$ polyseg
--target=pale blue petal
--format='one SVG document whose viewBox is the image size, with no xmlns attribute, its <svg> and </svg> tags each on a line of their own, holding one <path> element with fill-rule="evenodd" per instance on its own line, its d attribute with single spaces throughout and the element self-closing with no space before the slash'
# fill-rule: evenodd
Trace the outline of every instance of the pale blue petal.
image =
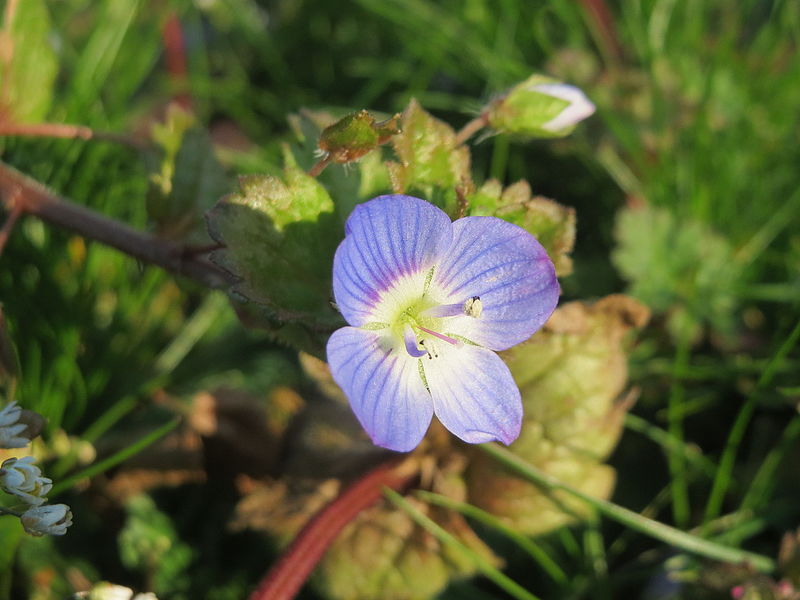
<svg viewBox="0 0 800 600">
<path fill-rule="evenodd" d="M 337 250 L 334 261 L 333 278 L 334 296 L 339 309 L 349 324 L 359 326 L 369 322 L 382 292 L 392 287 L 397 281 L 405 276 L 428 270 L 452 243 L 452 224 L 446 214 L 425 200 L 403 195 L 385 195 L 356 206 L 346 223 L 346 236 Z"/>
<path fill-rule="evenodd" d="M 505 363 L 493 352 L 484 348 L 466 344 L 441 353 L 438 357 L 428 360 L 423 359 L 425 374 L 432 398 L 436 416 L 447 429 L 463 440 L 470 443 L 480 443 L 497 440 L 509 445 L 519 436 L 522 420 L 522 407 L 520 393 Z"/>
<path fill-rule="evenodd" d="M 346 395 L 357 418 L 376 445 L 400 452 L 412 451 L 420 442 L 428 428 L 433 414 L 432 402 L 419 374 L 418 359 L 408 356 L 404 349 L 400 352 L 382 347 L 380 333 L 351 327 L 345 327 L 335 331 L 327 343 L 327 358 L 334 379 Z"/>
<path fill-rule="evenodd" d="M 475 295 L 480 298 L 483 310 L 480 318 L 460 317 L 453 319 L 450 330 L 492 350 L 503 350 L 524 341 L 542 326 L 556 307 L 560 290 L 555 273 L 554 265 L 539 242 L 522 228 L 495 217 L 467 217 L 453 223 L 453 245 L 446 253 L 435 274 L 435 281 L 449 297 L 449 301 L 462 302 Z"/>
</svg>

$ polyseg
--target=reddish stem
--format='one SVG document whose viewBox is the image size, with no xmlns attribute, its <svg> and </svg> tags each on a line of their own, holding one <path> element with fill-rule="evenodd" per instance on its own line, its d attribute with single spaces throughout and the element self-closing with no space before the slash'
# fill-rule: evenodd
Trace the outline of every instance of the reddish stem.
<svg viewBox="0 0 800 600">
<path fill-rule="evenodd" d="M 78 138 L 87 140 L 92 139 L 111 141 L 138 148 L 144 145 L 125 135 L 106 132 L 99 132 L 82 125 L 51 123 L 43 123 L 29 124 L 0 121 L 0 137 L 7 136 L 48 137 L 74 139 Z"/>
<path fill-rule="evenodd" d="M 0 256 L 2 254 L 10 234 L 19 218 L 23 214 L 23 210 L 17 200 L 19 193 L 18 189 L 11 192 L 9 201 L 10 207 L 9 215 L 7 219 L 0 230 Z"/>
<path fill-rule="evenodd" d="M 473 135 L 482 129 L 488 126 L 489 122 L 489 115 L 488 111 L 484 111 L 477 117 L 465 124 L 457 133 L 454 140 L 454 147 L 457 147 L 463 144 Z"/>
<path fill-rule="evenodd" d="M 291 600 L 296 596 L 326 551 L 344 527 L 354 520 L 360 512 L 378 502 L 382 497 L 382 488 L 387 487 L 397 491 L 405 489 L 416 476 L 416 472 L 408 469 L 397 468 L 402 457 L 398 457 L 380 465 L 349 486 L 334 500 L 313 517 L 305 526 L 249 598 L 249 600 Z"/>
<path fill-rule="evenodd" d="M 168 16 L 162 31 L 162 38 L 165 50 L 165 57 L 168 73 L 175 86 L 176 92 L 173 99 L 184 109 L 191 110 L 191 98 L 188 92 L 188 63 L 186 55 L 184 39 L 180 21 L 174 12 Z"/>
<path fill-rule="evenodd" d="M 193 255 L 184 245 L 140 231 L 59 197 L 51 192 L 38 182 L 29 178 L 10 167 L 0 163 L 0 196 L 12 214 L 16 210 L 23 214 L 34 215 L 43 220 L 71 231 L 89 239 L 95 240 L 117 249 L 135 258 L 161 267 L 171 272 L 185 276 L 212 288 L 225 288 L 233 283 L 232 276 L 201 256 Z"/>
<path fill-rule="evenodd" d="M 623 53 L 616 30 L 612 13 L 604 0 L 580 0 L 584 13 L 594 27 L 591 29 L 595 36 L 595 39 L 602 53 L 608 61 L 614 64 L 620 63 L 623 57 Z"/>
<path fill-rule="evenodd" d="M 322 158 L 309 169 L 308 175 L 312 177 L 316 177 L 330 164 L 331 160 L 331 156 L 328 154 Z"/>
</svg>

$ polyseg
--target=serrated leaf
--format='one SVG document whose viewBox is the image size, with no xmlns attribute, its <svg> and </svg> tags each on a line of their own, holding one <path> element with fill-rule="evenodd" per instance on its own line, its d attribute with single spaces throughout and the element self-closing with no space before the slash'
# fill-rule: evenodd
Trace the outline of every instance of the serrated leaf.
<svg viewBox="0 0 800 600">
<path fill-rule="evenodd" d="M 455 147 L 455 132 L 447 123 L 435 118 L 421 107 L 417 100 L 412 100 L 401 116 L 401 133 L 393 137 L 392 143 L 400 162 L 393 162 L 388 165 L 394 192 L 401 193 L 415 191 L 433 201 L 437 199 L 436 190 L 445 195 L 438 204 L 447 210 L 452 209 L 455 201 L 455 189 L 459 186 L 469 186 L 471 182 L 470 159 L 469 149 L 465 146 Z"/>
<path fill-rule="evenodd" d="M 193 552 L 191 548 L 180 540 L 171 519 L 159 509 L 149 496 L 142 494 L 130 499 L 125 506 L 127 520 L 119 535 L 118 540 L 121 561 L 127 568 L 143 572 L 152 582 L 153 587 L 159 594 L 180 591 L 189 585 L 186 570 L 192 560 Z"/>
<path fill-rule="evenodd" d="M 0 119 L 16 122 L 35 122 L 43 120 L 50 108 L 54 84 L 58 68 L 57 58 L 49 40 L 51 25 L 50 17 L 44 0 L 23 0 L 16 3 L 16 9 L 11 16 L 11 23 L 4 22 L 0 31 L 0 52 L 3 56 L 3 68 L 0 68 Z M 8 69 L 4 68 L 8 59 Z"/>
<path fill-rule="evenodd" d="M 737 303 L 735 291 L 740 285 L 741 272 L 734 258 L 733 248 L 726 239 L 703 223 L 688 219 L 679 220 L 666 209 L 645 205 L 625 208 L 619 212 L 615 227 L 616 248 L 612 254 L 612 261 L 629 284 L 629 293 L 649 306 L 656 312 L 669 314 L 669 327 L 674 336 L 696 338 L 704 324 L 723 334 L 731 331 L 734 311 Z"/>
<path fill-rule="evenodd" d="M 556 268 L 557 276 L 562 277 L 572 273 L 572 261 L 569 255 L 574 247 L 575 237 L 576 218 L 574 209 L 541 196 L 532 197 L 529 184 L 524 179 L 504 189 L 497 180 L 489 180 L 479 189 L 468 196 L 469 214 L 475 216 L 496 216 L 522 227 L 535 236 L 546 249 Z"/>
<path fill-rule="evenodd" d="M 244 176 L 239 179 L 240 191 L 223 198 L 207 215 L 208 230 L 213 239 L 226 247 L 211 254 L 212 260 L 239 278 L 231 290 L 236 295 L 261 305 L 270 324 L 307 331 L 310 338 L 325 336 L 342 321 L 331 305 L 331 272 L 334 252 L 343 235 L 341 223 L 335 213 L 332 199 L 320 184 L 292 163 L 285 170 L 283 178 L 272 176 Z M 308 340 L 297 339 L 294 346 L 307 350 Z"/>
</svg>

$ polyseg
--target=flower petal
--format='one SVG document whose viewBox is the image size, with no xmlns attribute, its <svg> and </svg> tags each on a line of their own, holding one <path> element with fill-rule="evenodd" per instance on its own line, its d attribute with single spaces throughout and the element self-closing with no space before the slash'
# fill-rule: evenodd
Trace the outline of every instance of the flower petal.
<svg viewBox="0 0 800 600">
<path fill-rule="evenodd" d="M 530 88 L 534 91 L 567 101 L 569 105 L 552 119 L 541 125 L 542 129 L 556 133 L 573 126 L 592 115 L 596 109 L 595 105 L 590 101 L 582 90 L 572 85 L 561 83 L 541 83 Z"/>
<path fill-rule="evenodd" d="M 408 356 L 405 350 L 387 349 L 382 345 L 380 332 L 364 330 L 352 327 L 345 327 L 334 332 L 327 344 L 327 356 L 333 378 L 346 395 L 356 416 L 375 444 L 392 450 L 404 452 L 412 450 L 419 444 L 429 425 L 433 414 L 432 402 L 419 374 L 418 359 Z"/>
<path fill-rule="evenodd" d="M 390 288 L 402 278 L 428 270 L 452 243 L 452 225 L 446 214 L 425 200 L 403 195 L 385 195 L 355 207 L 346 224 L 346 237 L 337 250 L 334 261 L 333 276 L 334 296 L 339 309 L 349 324 L 359 326 L 374 319 L 373 310 L 384 291 Z"/>
<path fill-rule="evenodd" d="M 453 245 L 446 253 L 434 277 L 436 283 L 449 297 L 449 302 L 463 302 L 472 297 L 480 297 L 482 308 L 480 317 L 455 317 L 448 325 L 450 332 L 458 334 L 492 350 L 503 350 L 524 341 L 542 326 L 556 307 L 560 291 L 553 264 L 541 244 L 524 229 L 500 219 L 492 217 L 465 217 L 453 223 Z"/>
<path fill-rule="evenodd" d="M 493 352 L 485 348 L 465 344 L 457 348 L 450 349 L 431 360 L 423 360 L 423 366 L 433 402 L 435 414 L 445 427 L 464 441 L 471 443 L 481 443 L 497 439 L 506 444 L 513 442 L 519 435 L 522 421 L 522 408 L 520 392 L 504 362 Z"/>
</svg>

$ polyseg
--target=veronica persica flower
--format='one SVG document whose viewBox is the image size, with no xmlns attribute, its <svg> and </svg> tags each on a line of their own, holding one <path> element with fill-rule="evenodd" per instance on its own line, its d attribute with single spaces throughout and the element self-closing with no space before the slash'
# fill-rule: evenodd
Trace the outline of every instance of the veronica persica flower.
<svg viewBox="0 0 800 600">
<path fill-rule="evenodd" d="M 346 223 L 346 236 L 335 253 L 333 275 L 335 303 L 350 326 L 339 329 L 328 340 L 327 355 L 333 377 L 346 394 L 354 412 L 375 444 L 397 451 L 410 451 L 422 440 L 434 413 L 445 427 L 464 441 L 476 443 L 498 440 L 509 445 L 519 434 L 522 418 L 521 395 L 507 367 L 495 352 L 527 340 L 548 318 L 557 304 L 559 289 L 553 265 L 540 243 L 523 229 L 495 217 L 465 217 L 452 223 L 445 213 L 422 199 L 401 195 L 387 195 L 357 206 Z"/>
</svg>

